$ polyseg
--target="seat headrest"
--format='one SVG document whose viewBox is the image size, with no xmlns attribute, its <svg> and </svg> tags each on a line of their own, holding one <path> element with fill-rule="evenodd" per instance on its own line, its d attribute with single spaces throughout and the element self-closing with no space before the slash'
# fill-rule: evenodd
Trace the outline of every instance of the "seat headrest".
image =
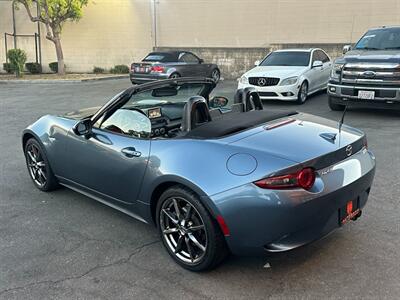
<svg viewBox="0 0 400 300">
<path fill-rule="evenodd" d="M 255 110 L 263 110 L 263 105 L 261 100 L 257 91 L 254 87 L 248 87 L 244 89 L 238 89 L 234 97 L 234 105 L 237 104 L 242 104 L 244 113 L 245 112 Z M 235 109 L 241 109 L 239 107 Z"/>
<path fill-rule="evenodd" d="M 182 131 L 188 132 L 195 128 L 201 124 L 212 121 L 207 103 L 204 97 L 198 96 L 193 96 L 188 100 L 183 109 L 183 112 L 181 128 Z"/>
</svg>

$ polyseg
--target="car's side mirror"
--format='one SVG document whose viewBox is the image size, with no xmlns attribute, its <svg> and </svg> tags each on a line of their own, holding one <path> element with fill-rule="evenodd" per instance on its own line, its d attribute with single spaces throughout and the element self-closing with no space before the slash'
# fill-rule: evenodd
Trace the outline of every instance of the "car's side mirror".
<svg viewBox="0 0 400 300">
<path fill-rule="evenodd" d="M 259 66 L 260 62 L 260 60 L 256 60 L 254 63 L 254 66 Z"/>
<path fill-rule="evenodd" d="M 321 61 L 316 60 L 318 61 L 314 61 L 312 65 L 312 69 L 313 68 L 323 67 L 323 62 Z"/>
<path fill-rule="evenodd" d="M 343 48 L 343 54 L 344 54 L 351 50 L 352 49 L 351 45 L 345 45 Z"/>
<path fill-rule="evenodd" d="M 199 59 L 199 64 L 203 64 L 204 62 L 204 60 L 203 59 Z"/>
<path fill-rule="evenodd" d="M 76 135 L 83 136 L 87 136 L 91 134 L 91 130 L 92 128 L 90 119 L 85 119 L 78 122 L 78 123 L 74 125 L 73 130 L 73 131 Z"/>
<path fill-rule="evenodd" d="M 226 97 L 220 96 L 214 96 L 209 102 L 209 106 L 212 108 L 218 108 L 227 106 L 227 105 L 229 101 Z"/>
</svg>

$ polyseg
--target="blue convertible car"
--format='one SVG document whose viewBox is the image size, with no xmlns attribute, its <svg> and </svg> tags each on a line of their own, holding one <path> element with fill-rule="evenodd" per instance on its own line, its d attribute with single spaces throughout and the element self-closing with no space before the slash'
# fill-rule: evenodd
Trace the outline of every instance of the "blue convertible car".
<svg viewBox="0 0 400 300">
<path fill-rule="evenodd" d="M 63 185 L 124 212 L 144 222 L 156 224 L 166 250 L 177 263 L 190 270 L 197 271 L 213 268 L 229 254 L 254 254 L 265 251 L 283 251 L 295 248 L 320 238 L 349 221 L 357 219 L 366 203 L 375 173 L 375 158 L 368 149 L 365 134 L 359 130 L 311 114 L 264 109 L 257 92 L 250 88 L 238 90 L 229 109 L 225 97 L 209 97 L 215 86 L 214 80 L 199 78 L 178 78 L 132 87 L 118 94 L 101 108 L 86 109 L 57 116 L 46 115 L 28 127 L 23 133 L 22 142 L 29 173 L 36 187 L 43 191 L 49 191 Z"/>
</svg>

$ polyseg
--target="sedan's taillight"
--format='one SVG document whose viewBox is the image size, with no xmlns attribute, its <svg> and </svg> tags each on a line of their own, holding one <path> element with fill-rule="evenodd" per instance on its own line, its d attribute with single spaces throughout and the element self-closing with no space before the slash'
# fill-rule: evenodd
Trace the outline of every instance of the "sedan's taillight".
<svg viewBox="0 0 400 300">
<path fill-rule="evenodd" d="M 163 73 L 165 70 L 165 68 L 161 66 L 153 66 L 151 69 L 152 72 L 161 73 Z"/>
<path fill-rule="evenodd" d="M 314 184 L 316 177 L 314 169 L 310 168 L 305 168 L 298 172 L 290 174 L 266 178 L 254 182 L 255 185 L 261 188 L 266 189 L 284 189 L 300 187 L 308 191 Z"/>
</svg>

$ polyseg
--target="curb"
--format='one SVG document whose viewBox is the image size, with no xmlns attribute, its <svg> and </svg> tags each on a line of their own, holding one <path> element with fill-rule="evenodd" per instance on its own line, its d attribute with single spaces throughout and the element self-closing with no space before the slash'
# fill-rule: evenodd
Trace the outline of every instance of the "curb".
<svg viewBox="0 0 400 300">
<path fill-rule="evenodd" d="M 129 74 L 123 75 L 112 76 L 104 77 L 93 78 L 73 79 L 48 79 L 26 80 L 23 79 L 19 80 L 0 80 L 0 84 L 48 84 L 61 83 L 65 84 L 72 83 L 81 83 L 95 81 L 101 81 L 118 79 L 129 78 Z"/>
</svg>

